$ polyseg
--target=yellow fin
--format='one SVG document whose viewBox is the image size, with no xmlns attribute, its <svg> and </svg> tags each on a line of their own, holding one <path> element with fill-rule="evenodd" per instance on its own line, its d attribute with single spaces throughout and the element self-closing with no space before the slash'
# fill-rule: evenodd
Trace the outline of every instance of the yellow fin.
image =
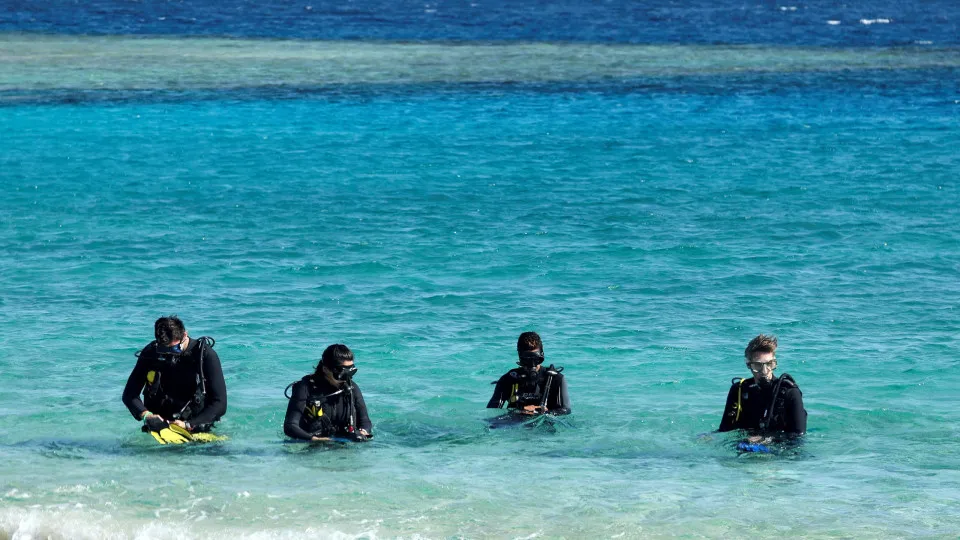
<svg viewBox="0 0 960 540">
<path fill-rule="evenodd" d="M 161 436 L 160 436 L 158 432 L 154 431 L 152 431 L 148 432 L 154 437 L 159 444 L 166 444 L 166 440 L 165 442 Z"/>
<path fill-rule="evenodd" d="M 191 441 L 190 439 L 182 435 L 173 429 L 175 427 L 180 427 L 173 424 L 170 427 L 162 429 L 157 435 L 166 443 L 171 444 L 180 444 Z"/>
<path fill-rule="evenodd" d="M 168 428 L 172 432 L 183 439 L 182 443 L 183 442 L 188 442 L 193 440 L 193 434 L 184 428 L 176 424 L 171 423 Z"/>
<path fill-rule="evenodd" d="M 228 439 L 228 437 L 211 433 L 195 433 L 191 435 L 193 441 L 202 443 L 223 441 Z"/>
</svg>

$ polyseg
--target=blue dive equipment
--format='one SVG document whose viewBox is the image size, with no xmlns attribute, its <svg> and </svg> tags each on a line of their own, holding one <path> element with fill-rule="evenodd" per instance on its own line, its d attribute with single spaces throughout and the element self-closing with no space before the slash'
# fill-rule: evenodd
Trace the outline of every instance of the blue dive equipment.
<svg viewBox="0 0 960 540">
<path fill-rule="evenodd" d="M 758 443 L 750 443 L 741 441 L 743 442 L 738 443 L 737 448 L 738 451 L 748 453 L 772 453 L 771 449 L 765 445 Z"/>
</svg>

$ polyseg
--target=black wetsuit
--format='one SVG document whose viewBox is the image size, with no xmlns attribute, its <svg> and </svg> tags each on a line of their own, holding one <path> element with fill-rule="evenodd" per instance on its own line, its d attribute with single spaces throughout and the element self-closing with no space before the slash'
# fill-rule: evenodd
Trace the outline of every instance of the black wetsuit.
<svg viewBox="0 0 960 540">
<path fill-rule="evenodd" d="M 718 431 L 723 432 L 738 429 L 758 430 L 764 432 L 783 432 L 791 434 L 803 434 L 806 430 L 807 411 L 804 409 L 801 391 L 789 375 L 779 377 L 782 381 L 776 400 L 773 394 L 778 382 L 776 378 L 766 387 L 760 386 L 753 378 L 740 381 L 736 380 L 729 391 L 723 417 Z M 740 408 L 738 416 L 738 393 Z M 765 416 L 767 426 L 763 425 Z"/>
<path fill-rule="evenodd" d="M 324 377 L 309 375 L 293 384 L 284 422 L 284 432 L 288 437 L 310 441 L 314 437 L 354 437 L 354 430 L 364 430 L 369 434 L 372 430 L 372 426 L 362 394 L 358 386 L 351 381 L 351 391 L 347 391 L 345 387 L 333 387 Z M 355 426 L 350 425 L 351 407 L 353 411 Z M 352 407 L 350 400 L 351 392 L 353 398 Z"/>
<path fill-rule="evenodd" d="M 140 353 L 136 364 L 126 383 L 121 399 L 134 417 L 139 420 L 147 409 L 169 421 L 179 419 L 190 423 L 194 430 L 205 431 L 225 414 L 227 407 L 227 393 L 219 357 L 212 347 L 203 344 L 197 339 L 190 339 L 186 350 L 176 364 L 160 359 L 156 351 L 156 342 L 147 345 Z M 153 385 L 148 382 L 148 374 L 152 371 L 156 372 Z M 205 395 L 201 396 L 197 391 L 205 388 Z M 202 387 L 199 381 L 201 371 L 203 376 Z M 142 391 L 145 399 L 139 398 Z M 202 351 L 202 372 L 200 363 Z"/>
<path fill-rule="evenodd" d="M 546 402 L 547 412 L 555 415 L 570 414 L 572 405 L 568 393 L 567 384 L 564 376 L 558 372 L 551 376 L 547 373 L 555 369 L 552 365 L 548 368 L 542 367 L 532 377 L 525 368 L 514 368 L 502 376 L 497 382 L 493 395 L 487 404 L 487 408 L 501 408 L 506 402 L 508 409 L 520 409 L 528 405 L 541 405 L 548 377 L 553 377 L 550 383 L 549 396 Z"/>
</svg>

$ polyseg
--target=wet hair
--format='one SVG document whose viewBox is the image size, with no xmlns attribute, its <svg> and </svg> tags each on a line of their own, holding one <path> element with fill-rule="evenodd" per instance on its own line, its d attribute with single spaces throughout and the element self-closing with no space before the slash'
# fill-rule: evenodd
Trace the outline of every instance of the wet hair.
<svg viewBox="0 0 960 540">
<path fill-rule="evenodd" d="M 748 361 L 752 360 L 755 355 L 766 353 L 775 353 L 778 345 L 777 339 L 774 335 L 769 335 L 760 334 L 751 340 L 747 346 L 744 353 L 745 357 Z"/>
<path fill-rule="evenodd" d="M 323 352 L 320 363 L 317 365 L 316 372 L 319 376 L 323 366 L 330 368 L 339 366 L 346 362 L 350 362 L 354 361 L 354 356 L 351 350 L 345 344 L 334 344 L 327 347 Z"/>
<path fill-rule="evenodd" d="M 166 317 L 162 317 L 156 320 L 154 327 L 155 331 L 155 338 L 160 346 L 166 346 L 172 343 L 177 343 L 181 342 L 186 332 L 183 322 L 175 315 L 171 315 Z"/>
<path fill-rule="evenodd" d="M 524 332 L 518 337 L 517 348 L 518 352 L 525 352 L 537 350 L 542 350 L 543 348 L 542 340 L 538 334 L 534 332 Z"/>
</svg>

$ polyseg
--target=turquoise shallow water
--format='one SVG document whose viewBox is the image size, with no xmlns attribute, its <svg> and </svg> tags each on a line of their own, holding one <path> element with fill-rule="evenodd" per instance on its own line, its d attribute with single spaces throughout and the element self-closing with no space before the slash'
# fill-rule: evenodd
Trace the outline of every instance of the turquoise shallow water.
<svg viewBox="0 0 960 540">
<path fill-rule="evenodd" d="M 303 44 L 299 61 L 276 60 L 285 44 L 236 41 L 235 47 L 264 57 L 230 56 L 192 40 L 161 40 L 169 50 L 193 51 L 196 78 L 172 79 L 178 62 L 140 62 L 127 41 L 90 39 L 94 58 L 119 58 L 69 74 L 59 70 L 51 38 L 7 37 L 35 42 L 35 53 L 4 56 L 5 73 L 35 74 L 1 88 L 0 187 L 0 381 L 0 537 L 110 538 L 497 537 L 952 537 L 960 530 L 956 365 L 960 258 L 957 51 L 748 48 L 616 47 L 626 66 L 589 67 L 604 48 L 487 50 L 438 45 L 412 56 L 406 45 L 339 43 L 334 53 L 364 60 L 334 81 L 318 56 L 328 44 Z M 231 403 L 220 429 L 231 441 L 201 448 L 159 448 L 139 431 L 119 400 L 135 351 L 150 340 L 154 318 L 180 313 L 192 334 L 216 337 Z M 730 377 L 743 376 L 742 347 L 760 331 L 780 336 L 780 363 L 803 387 L 811 430 L 802 449 L 778 457 L 736 456 L 730 436 L 701 436 L 717 427 Z M 311 369 L 323 348 L 334 341 L 353 347 L 378 439 L 373 444 L 333 451 L 282 444 L 283 387 Z M 575 412 L 571 429 L 487 431 L 484 421 L 492 381 L 513 365 L 515 338 L 524 329 L 541 332 L 549 361 L 566 366 Z M 466 57 L 477 61 L 462 73 L 450 67 Z M 247 70 L 238 74 L 222 66 L 239 59 Z M 557 56 L 584 58 L 557 68 Z"/>
</svg>

